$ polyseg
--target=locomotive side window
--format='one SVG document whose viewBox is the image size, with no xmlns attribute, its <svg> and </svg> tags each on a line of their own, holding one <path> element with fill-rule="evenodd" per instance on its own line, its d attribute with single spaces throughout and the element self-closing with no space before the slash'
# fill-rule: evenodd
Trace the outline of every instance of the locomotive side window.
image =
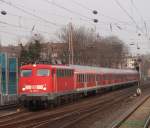
<svg viewBox="0 0 150 128">
<path fill-rule="evenodd" d="M 60 77 L 69 77 L 73 75 L 73 71 L 69 69 L 57 69 L 57 76 Z"/>
<path fill-rule="evenodd" d="M 60 77 L 61 75 L 60 69 L 57 69 L 57 77 Z"/>
<path fill-rule="evenodd" d="M 30 77 L 32 74 L 32 70 L 28 69 L 24 69 L 26 70 L 21 70 L 21 77 Z"/>
<path fill-rule="evenodd" d="M 49 76 L 50 74 L 50 70 L 48 69 L 38 69 L 37 72 L 37 76 Z"/>
<path fill-rule="evenodd" d="M 100 75 L 96 74 L 96 81 L 99 81 L 99 76 Z"/>
</svg>

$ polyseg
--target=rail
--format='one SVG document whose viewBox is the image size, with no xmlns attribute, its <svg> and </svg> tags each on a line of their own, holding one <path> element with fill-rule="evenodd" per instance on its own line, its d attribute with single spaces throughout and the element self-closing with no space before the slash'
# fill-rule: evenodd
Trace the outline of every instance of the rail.
<svg viewBox="0 0 150 128">
<path fill-rule="evenodd" d="M 144 128 L 148 128 L 150 124 L 150 115 L 149 115 L 144 126 Z"/>
<path fill-rule="evenodd" d="M 118 122 L 114 124 L 111 128 L 119 128 L 131 115 L 140 107 L 150 98 L 150 94 L 149 96 L 145 97 L 139 104 L 132 108 L 126 113 L 125 114 Z M 148 124 L 150 123 L 150 115 L 146 122 L 144 128 L 148 128 Z"/>
<path fill-rule="evenodd" d="M 13 108 L 15 108 L 19 105 L 17 104 L 10 104 L 8 105 L 4 105 L 0 106 L 0 110 L 5 110 Z"/>
</svg>

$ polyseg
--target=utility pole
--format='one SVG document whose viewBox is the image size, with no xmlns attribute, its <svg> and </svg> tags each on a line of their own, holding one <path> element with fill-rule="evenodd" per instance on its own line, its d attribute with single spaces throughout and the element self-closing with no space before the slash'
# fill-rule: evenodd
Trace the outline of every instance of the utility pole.
<svg viewBox="0 0 150 128">
<path fill-rule="evenodd" d="M 137 62 L 138 68 L 139 78 L 137 91 L 137 95 L 141 95 L 141 88 L 140 90 L 142 76 L 141 67 L 141 58 L 138 53 L 138 50 L 141 48 L 138 46 L 138 42 L 137 45 Z"/>
<path fill-rule="evenodd" d="M 68 37 L 68 43 L 69 47 L 68 51 L 69 59 L 69 66 L 71 63 L 71 47 L 70 34 L 70 24 L 69 24 Z"/>
<path fill-rule="evenodd" d="M 69 44 L 69 64 L 74 64 L 74 55 L 73 42 L 73 27 L 71 21 L 69 24 L 69 40 L 68 38 Z"/>
</svg>

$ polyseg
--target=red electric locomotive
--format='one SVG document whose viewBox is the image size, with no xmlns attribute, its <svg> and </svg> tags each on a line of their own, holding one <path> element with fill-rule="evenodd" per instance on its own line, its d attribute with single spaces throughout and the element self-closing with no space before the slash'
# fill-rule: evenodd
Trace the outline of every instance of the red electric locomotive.
<svg viewBox="0 0 150 128">
<path fill-rule="evenodd" d="M 72 99 L 80 94 L 88 95 L 86 94 L 89 92 L 95 92 L 95 93 L 102 88 L 112 87 L 124 84 L 129 84 L 137 83 L 138 81 L 138 72 L 133 70 L 112 69 L 108 68 L 102 68 L 87 66 L 82 66 L 72 65 L 68 66 L 54 65 L 36 64 L 32 64 L 34 65 L 25 65 L 20 68 L 20 75 L 18 91 L 20 98 L 21 101 L 25 106 L 30 107 L 34 107 L 51 104 L 59 104 L 61 100 Z"/>
</svg>

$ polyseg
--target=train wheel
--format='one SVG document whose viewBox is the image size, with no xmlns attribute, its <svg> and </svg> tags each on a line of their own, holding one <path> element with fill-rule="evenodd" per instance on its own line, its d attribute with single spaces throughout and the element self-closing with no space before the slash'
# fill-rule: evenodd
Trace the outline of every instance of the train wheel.
<svg viewBox="0 0 150 128">
<path fill-rule="evenodd" d="M 73 94 L 71 94 L 69 98 L 70 98 L 70 101 L 72 104 L 73 100 Z"/>
<path fill-rule="evenodd" d="M 61 105 L 61 98 L 59 97 L 57 97 L 56 102 L 56 106 L 57 106 Z"/>
<path fill-rule="evenodd" d="M 49 106 L 48 101 L 45 101 L 45 102 L 41 104 L 41 108 L 48 108 Z"/>
</svg>

